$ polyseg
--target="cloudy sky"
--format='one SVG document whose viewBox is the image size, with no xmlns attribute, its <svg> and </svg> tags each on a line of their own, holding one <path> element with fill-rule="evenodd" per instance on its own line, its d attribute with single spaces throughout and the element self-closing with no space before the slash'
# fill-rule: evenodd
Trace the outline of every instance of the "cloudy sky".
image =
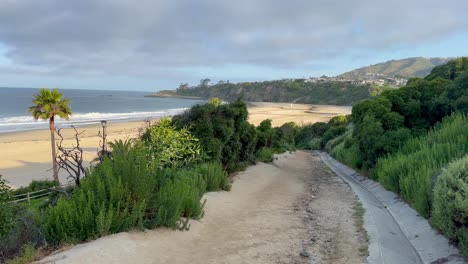
<svg viewBox="0 0 468 264">
<path fill-rule="evenodd" d="M 202 78 L 208 77 L 213 80 L 247 81 L 337 74 L 359 67 L 392 59 L 418 56 L 429 57 L 438 56 L 447 57 L 468 55 L 468 1 L 464 0 L 289 0 L 239 0 L 233 1 L 211 0 L 81 0 L 77 1 L 51 0 L 0 0 L 0 86 L 136 90 L 154 90 L 174 88 L 182 82 L 195 84 Z"/>
</svg>

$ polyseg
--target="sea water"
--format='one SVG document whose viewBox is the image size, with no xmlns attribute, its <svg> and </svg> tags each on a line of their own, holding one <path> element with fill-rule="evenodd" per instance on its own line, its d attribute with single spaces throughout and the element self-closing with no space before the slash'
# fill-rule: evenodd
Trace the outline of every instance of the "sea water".
<svg viewBox="0 0 468 264">
<path fill-rule="evenodd" d="M 170 98 L 143 97 L 151 92 L 129 91 L 85 90 L 60 89 L 65 98 L 71 99 L 71 107 L 73 114 L 69 121 L 58 118 L 56 120 L 56 124 L 58 128 L 65 127 L 70 127 L 70 125 L 80 126 L 99 123 L 102 119 L 111 122 L 124 122 L 175 115 L 202 101 L 197 100 Z M 32 105 L 33 95 L 39 92 L 39 89 L 29 88 L 0 88 L 0 133 L 31 130 L 48 128 L 48 121 L 41 120 L 35 121 L 27 110 Z"/>
</svg>

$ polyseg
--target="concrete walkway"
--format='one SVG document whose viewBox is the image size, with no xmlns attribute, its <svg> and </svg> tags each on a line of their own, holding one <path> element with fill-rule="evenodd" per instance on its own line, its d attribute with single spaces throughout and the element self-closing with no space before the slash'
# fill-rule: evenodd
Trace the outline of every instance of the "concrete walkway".
<svg viewBox="0 0 468 264">
<path fill-rule="evenodd" d="M 400 199 L 392 192 L 386 190 L 378 183 L 363 176 L 332 158 L 328 154 L 320 152 L 323 162 L 329 166 L 336 174 L 342 178 L 350 185 L 361 201 L 365 210 L 365 226 L 370 237 L 369 253 L 368 262 L 373 263 L 398 264 L 403 263 L 407 264 L 432 263 L 466 263 L 463 257 L 460 256 L 458 250 L 450 244 L 446 238 L 432 229 L 427 220 L 422 217 L 412 208 Z"/>
</svg>

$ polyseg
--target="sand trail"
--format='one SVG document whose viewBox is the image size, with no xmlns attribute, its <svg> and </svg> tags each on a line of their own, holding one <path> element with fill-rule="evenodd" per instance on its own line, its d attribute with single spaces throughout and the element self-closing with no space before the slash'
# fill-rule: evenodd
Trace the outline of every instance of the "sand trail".
<svg viewBox="0 0 468 264">
<path fill-rule="evenodd" d="M 358 255 L 359 235 L 354 227 L 351 208 L 339 213 L 344 218 L 349 217 L 349 225 L 343 225 L 344 219 L 329 219 L 330 203 L 340 207 L 348 207 L 353 204 L 355 198 L 348 186 L 338 180 L 336 176 L 328 172 L 318 158 L 306 152 L 296 152 L 292 154 L 283 154 L 272 164 L 259 164 L 249 168 L 235 177 L 231 192 L 209 193 L 205 195 L 206 202 L 205 215 L 200 221 L 191 221 L 190 231 L 177 231 L 166 229 L 149 230 L 145 232 L 134 232 L 122 233 L 98 239 L 89 243 L 75 246 L 46 258 L 39 263 L 204 263 L 307 263 L 315 259 L 321 261 L 317 263 L 362 263 L 363 257 Z M 317 191 L 323 187 L 319 184 L 331 184 L 323 179 L 314 183 L 315 174 L 321 177 L 327 177 L 336 182 L 336 195 L 328 196 Z M 326 200 L 335 197 L 335 200 L 325 204 L 319 201 L 322 194 Z M 323 222 L 327 222 L 327 230 L 318 230 Z M 316 213 L 311 217 L 309 206 Z"/>
</svg>

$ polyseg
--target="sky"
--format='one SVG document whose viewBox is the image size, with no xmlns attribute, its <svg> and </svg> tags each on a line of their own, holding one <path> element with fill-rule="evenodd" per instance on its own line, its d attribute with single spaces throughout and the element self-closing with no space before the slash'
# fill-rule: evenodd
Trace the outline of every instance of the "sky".
<svg viewBox="0 0 468 264">
<path fill-rule="evenodd" d="M 228 80 L 232 82 L 298 78 L 323 75 L 334 76 L 353 69 L 393 59 L 412 57 L 455 57 L 468 55 L 468 0 L 385 0 L 240 0 L 232 1 L 210 0 L 85 0 L 75 1 L 53 0 L 0 0 L 0 87 L 33 87 L 153 91 L 176 88 L 181 83 L 197 84 L 201 78 L 209 78 L 213 81 Z"/>
</svg>

